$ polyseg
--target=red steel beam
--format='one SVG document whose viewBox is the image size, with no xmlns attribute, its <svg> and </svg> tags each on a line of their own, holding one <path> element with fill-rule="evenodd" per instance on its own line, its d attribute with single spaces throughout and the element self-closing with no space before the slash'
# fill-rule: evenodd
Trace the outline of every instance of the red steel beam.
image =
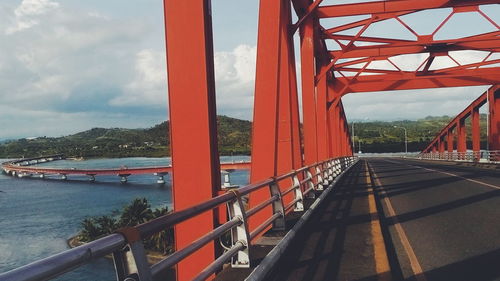
<svg viewBox="0 0 500 281">
<path fill-rule="evenodd" d="M 500 150 L 500 85 L 495 85 L 487 91 L 488 96 L 489 114 L 488 149 L 492 151 Z M 496 156 L 493 160 L 500 161 L 500 157 Z"/>
<path fill-rule="evenodd" d="M 438 142 L 442 142 L 441 139 L 449 133 L 454 127 L 458 128 L 457 124 L 464 121 L 467 117 L 471 116 L 472 120 L 472 131 L 473 147 L 473 151 L 478 152 L 480 149 L 480 142 L 479 135 L 480 131 L 479 122 L 479 108 L 488 102 L 489 97 L 487 96 L 499 89 L 498 85 L 491 87 L 485 92 L 477 98 L 461 112 L 446 126 L 442 129 L 430 143 L 422 152 L 429 152 L 434 143 Z M 463 147 L 460 148 L 463 150 Z"/>
<path fill-rule="evenodd" d="M 449 73 L 441 73 L 435 76 L 431 70 L 425 74 L 419 75 L 415 73 L 399 73 L 379 75 L 372 75 L 358 76 L 354 82 L 348 77 L 340 77 L 336 78 L 335 89 L 341 91 L 347 84 L 348 87 L 344 94 L 359 92 L 371 92 L 397 90 L 419 89 L 466 86 L 490 85 L 500 83 L 500 67 L 491 67 L 493 68 L 466 69 Z"/>
<path fill-rule="evenodd" d="M 259 14 L 256 73 L 252 141 L 252 166 L 250 178 L 250 182 L 254 183 L 271 177 L 276 176 L 278 163 L 277 155 L 278 147 L 278 131 L 280 83 L 281 36 L 282 28 L 281 24 L 283 12 L 283 1 L 268 1 L 260 0 Z M 270 215 L 272 210 L 268 207 L 254 215 L 249 221 L 249 228 L 253 230 L 267 219 Z M 250 195 L 249 204 L 252 207 L 257 205 L 269 197 L 267 190 L 260 190 Z"/>
<path fill-rule="evenodd" d="M 290 87 L 291 122 L 292 132 L 292 144 L 293 164 L 293 168 L 297 169 L 303 166 L 303 159 L 302 142 L 300 124 L 300 120 L 297 84 L 297 80 L 295 60 L 294 51 L 294 46 L 292 42 L 288 42 L 290 50 L 289 52 L 290 60 L 289 58 L 290 67 L 289 65 Z"/>
<path fill-rule="evenodd" d="M 444 153 L 445 151 L 445 143 L 444 136 L 441 136 L 439 139 L 439 145 L 438 143 L 439 149 L 439 153 Z"/>
<path fill-rule="evenodd" d="M 480 150 L 480 118 L 479 107 L 476 107 L 472 109 L 471 116 L 472 136 L 472 149 L 474 153 L 478 153 Z"/>
<path fill-rule="evenodd" d="M 317 146 L 318 160 L 320 161 L 325 160 L 329 158 L 328 151 L 328 125 L 327 121 L 328 117 L 327 108 L 328 84 L 327 80 L 327 76 L 322 76 L 324 77 L 318 81 L 317 87 L 316 98 L 317 96 L 316 106 L 316 110 L 317 116 L 316 120 L 317 124 Z"/>
<path fill-rule="evenodd" d="M 456 128 L 457 128 L 457 152 L 461 153 L 465 153 L 467 151 L 466 138 L 466 133 L 465 118 L 462 118 L 458 120 Z"/>
<path fill-rule="evenodd" d="M 447 142 L 447 152 L 452 153 L 454 150 L 454 134 L 452 129 L 449 129 L 446 136 Z"/>
<path fill-rule="evenodd" d="M 164 0 L 169 106 L 171 133 L 173 198 L 174 210 L 181 210 L 210 199 L 215 195 L 220 187 L 220 172 L 217 139 L 214 68 L 211 17 L 209 1 L 199 0 Z M 175 226 L 175 245 L 177 249 L 187 246 L 203 235 L 213 230 L 216 220 L 213 212 L 207 212 Z M 178 280 L 190 280 L 215 259 L 215 250 L 214 243 L 210 243 L 205 246 L 178 264 L 176 272 Z"/>
<path fill-rule="evenodd" d="M 316 107 L 315 84 L 315 55 L 314 22 L 312 17 L 308 17 L 302 24 L 300 28 L 301 46 L 301 66 L 302 88 L 303 125 L 304 139 L 304 164 L 309 165 L 318 161 L 317 148 L 317 134 Z"/>
<path fill-rule="evenodd" d="M 500 51 L 500 38 L 477 38 L 465 39 L 461 39 L 445 40 L 438 40 L 430 42 L 420 41 L 408 41 L 398 44 L 378 45 L 370 46 L 354 47 L 345 51 L 331 51 L 330 55 L 334 57 L 345 58 L 371 57 L 374 56 L 385 56 L 389 57 L 407 54 L 425 53 L 432 52 L 432 46 L 439 46 L 439 51 L 444 52 L 466 50 L 472 50 L 496 52 Z M 370 42 L 383 41 L 381 40 L 374 40 Z M 352 36 L 343 36 L 347 38 Z"/>
<path fill-rule="evenodd" d="M 317 15 L 319 18 L 340 17 L 370 14 L 373 15 L 387 13 L 396 13 L 408 11 L 415 11 L 420 10 L 453 7 L 459 7 L 475 5 L 498 4 L 498 0 L 479 0 L 475 1 L 465 0 L 453 0 L 455 1 L 447 0 L 397 0 L 393 1 L 382 1 L 335 5 L 320 6 L 317 11 Z"/>
<path fill-rule="evenodd" d="M 277 157 L 277 174 L 284 174 L 294 169 L 296 164 L 296 152 L 293 147 L 298 144 L 294 137 L 300 138 L 299 133 L 298 115 L 293 116 L 296 109 L 298 114 L 297 91 L 291 89 L 297 86 L 292 84 L 292 79 L 291 74 L 296 72 L 290 69 L 296 67 L 292 62 L 292 39 L 289 32 L 289 25 L 291 24 L 290 3 L 288 0 L 283 3 L 280 37 L 281 35 L 280 48 L 279 79 L 279 106 L 278 138 Z M 293 184 L 291 179 L 285 179 L 280 185 L 281 190 L 284 191 Z M 288 204 L 294 199 L 291 193 L 283 197 L 284 204 Z"/>
</svg>

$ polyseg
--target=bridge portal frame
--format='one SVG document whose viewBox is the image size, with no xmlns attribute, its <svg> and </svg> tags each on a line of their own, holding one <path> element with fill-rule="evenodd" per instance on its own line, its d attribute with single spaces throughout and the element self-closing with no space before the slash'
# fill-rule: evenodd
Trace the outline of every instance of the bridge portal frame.
<svg viewBox="0 0 500 281">
<path fill-rule="evenodd" d="M 497 24 L 479 9 L 480 4 L 497 4 L 497 0 L 458 1 L 438 0 L 418 0 L 380 1 L 364 3 L 321 6 L 322 0 L 260 0 L 254 114 L 253 118 L 251 183 L 274 177 L 285 171 L 321 161 L 330 157 L 348 156 L 353 154 L 349 130 L 341 98 L 348 93 L 497 84 L 500 80 L 500 67 L 479 68 L 488 65 L 494 65 L 498 60 L 483 61 L 435 70 L 431 68 L 436 57 L 451 57 L 448 52 L 459 50 L 481 50 L 492 54 L 499 51 L 500 45 L 495 32 L 448 40 L 435 40 L 433 35 L 455 14 L 475 11 L 498 28 Z M 210 0 L 164 0 L 166 25 L 172 156 L 174 173 L 173 183 L 175 208 L 192 205 L 215 195 L 220 185 L 220 171 L 217 164 L 215 98 Z M 452 8 L 451 13 L 432 34 L 417 34 L 399 17 L 427 9 Z M 389 19 L 395 19 L 416 36 L 416 40 L 370 37 L 362 35 L 371 25 Z M 414 54 L 428 53 L 429 57 L 415 71 L 373 69 L 369 64 L 379 61 L 391 62 L 391 58 L 400 54 Z M 191 271 L 195 271 L 215 257 L 215 247 L 212 243 L 204 254 L 196 254 L 179 265 L 178 276 L 180 280 L 188 279 Z M 185 222 L 176 228 L 177 237 L 193 237 L 194 233 L 209 232 L 217 222 L 217 214 L 207 214 L 202 223 Z M 301 139 L 293 34 L 299 30 L 302 91 L 303 135 Z M 324 28 L 319 19 L 354 16 L 367 15 L 367 19 L 354 21 L 338 26 Z M 267 197 L 265 191 L 250 195 L 249 207 L 255 207 Z M 260 225 L 266 214 L 251 218 L 250 228 Z M 357 27 L 361 28 L 356 35 L 346 36 L 340 32 Z M 340 50 L 328 50 L 326 39 L 339 45 Z M 431 149 L 441 151 L 445 144 L 442 140 Z M 298 19 L 294 24 L 291 14 L 292 7 Z M 203 171 L 200 177 L 192 177 L 193 171 Z M 498 136 L 498 126 L 490 130 Z M 178 245 L 183 243 L 184 238 L 179 238 Z M 495 102 L 495 115 L 499 111 Z M 273 211 L 269 207 L 262 213 Z M 190 160 L 197 158 L 196 164 Z M 461 128 L 459 137 L 464 134 Z M 350 76 L 343 73 L 354 73 Z"/>
</svg>

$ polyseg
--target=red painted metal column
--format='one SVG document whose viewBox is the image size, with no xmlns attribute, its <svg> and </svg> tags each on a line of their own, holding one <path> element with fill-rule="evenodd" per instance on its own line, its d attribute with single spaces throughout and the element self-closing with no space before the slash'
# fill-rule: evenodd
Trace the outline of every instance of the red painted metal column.
<svg viewBox="0 0 500 281">
<path fill-rule="evenodd" d="M 444 136 L 442 136 L 439 138 L 438 147 L 439 152 L 441 155 L 444 154 L 445 150 L 445 143 Z"/>
<path fill-rule="evenodd" d="M 327 122 L 327 90 L 328 92 L 327 83 L 327 75 L 325 75 L 318 81 L 317 90 L 317 95 L 316 108 L 317 116 L 316 120 L 317 124 L 317 146 L 318 160 L 321 161 L 328 159 L 328 141 L 327 137 L 328 133 Z"/>
<path fill-rule="evenodd" d="M 330 123 L 330 137 L 331 153 L 331 157 L 337 157 L 341 156 L 341 136 L 342 136 L 340 124 L 340 110 L 339 103 L 336 101 L 332 103 L 329 109 Z"/>
<path fill-rule="evenodd" d="M 317 148 L 316 108 L 315 85 L 315 78 L 314 35 L 314 23 L 312 17 L 308 17 L 302 24 L 300 29 L 301 43 L 301 66 L 302 88 L 303 125 L 304 139 L 304 164 L 309 165 L 318 161 Z"/>
<path fill-rule="evenodd" d="M 342 156 L 347 156 L 348 154 L 348 144 L 349 146 L 348 129 L 347 122 L 346 122 L 344 113 L 342 107 L 342 115 L 341 119 L 342 131 Z"/>
<path fill-rule="evenodd" d="M 212 32 L 209 1 L 199 0 L 164 0 L 166 35 L 166 44 L 168 76 L 169 111 L 171 134 L 173 197 L 174 209 L 178 211 L 212 198 L 220 187 L 220 169 L 217 145 L 217 137 Z M 215 217 L 213 212 L 208 212 L 175 226 L 175 241 L 177 249 L 187 246 L 195 240 L 213 229 Z M 178 264 L 177 271 L 177 280 L 190 280 L 214 260 L 215 254 L 214 244 L 210 243 Z"/>
<path fill-rule="evenodd" d="M 278 134 L 277 163 L 277 175 L 284 174 L 294 169 L 302 161 L 297 161 L 296 157 L 302 157 L 298 155 L 295 146 L 300 145 L 300 138 L 298 114 L 298 100 L 295 80 L 291 77 L 296 73 L 290 69 L 295 66 L 292 62 L 293 60 L 291 52 L 293 43 L 289 33 L 289 27 L 291 23 L 291 9 L 289 1 L 284 1 L 282 10 L 280 51 L 279 86 L 279 111 Z M 283 192 L 293 184 L 291 179 L 285 179 L 279 183 Z M 294 198 L 292 192 L 283 197 L 284 204 L 289 204 Z"/>
<path fill-rule="evenodd" d="M 477 162 L 480 156 L 480 119 L 479 108 L 477 107 L 472 109 L 471 116 L 472 137 L 472 149 L 474 154 L 474 158 Z"/>
<path fill-rule="evenodd" d="M 289 74 L 290 90 L 291 121 L 292 137 L 292 146 L 293 164 L 293 168 L 296 169 L 303 167 L 302 137 L 301 139 L 299 104 L 298 100 L 297 79 L 295 60 L 295 54 L 293 41 L 293 37 L 291 35 L 288 42 L 289 52 L 289 66 L 288 70 Z M 291 12 L 290 8 L 287 8 L 287 12 L 290 14 L 288 19 L 291 23 Z M 286 2 L 290 5 L 289 1 Z"/>
<path fill-rule="evenodd" d="M 254 104 L 253 126 L 252 141 L 252 163 L 250 181 L 253 183 L 275 176 L 277 171 L 278 121 L 278 109 L 280 77 L 279 73 L 280 61 L 280 48 L 282 5 L 282 1 L 261 0 L 259 10 L 259 18 L 256 74 Z M 249 225 L 251 231 L 271 215 L 271 208 L 269 207 L 251 217 Z M 250 208 L 269 198 L 269 191 L 263 189 L 250 195 Z"/>
<path fill-rule="evenodd" d="M 500 86 L 498 85 L 493 87 L 488 90 L 489 116 L 489 131 L 488 142 L 490 151 L 495 151 L 500 150 Z M 496 162 L 500 159 L 500 155 L 494 158 Z"/>
<path fill-rule="evenodd" d="M 328 145 L 328 152 L 329 158 L 337 157 L 337 151 L 336 147 L 338 140 L 338 117 L 337 119 L 338 114 L 336 111 L 337 105 L 336 107 L 336 102 L 333 102 L 327 106 L 327 123 L 328 129 L 327 127 Z M 333 101 L 335 96 L 335 92 L 334 90 L 333 83 L 329 82 L 328 85 L 328 92 L 327 96 L 329 101 Z"/>
<path fill-rule="evenodd" d="M 460 119 L 457 123 L 457 152 L 460 154 L 459 159 L 465 159 L 465 154 L 467 149 L 466 140 L 466 134 L 465 119 Z"/>
<path fill-rule="evenodd" d="M 454 135 L 452 129 L 450 129 L 447 133 L 447 150 L 450 154 L 451 153 L 454 151 Z"/>
</svg>

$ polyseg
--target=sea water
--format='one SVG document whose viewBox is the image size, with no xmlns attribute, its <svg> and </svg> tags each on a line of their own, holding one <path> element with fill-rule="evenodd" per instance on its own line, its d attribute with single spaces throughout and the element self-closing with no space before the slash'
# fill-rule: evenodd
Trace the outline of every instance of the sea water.
<svg viewBox="0 0 500 281">
<path fill-rule="evenodd" d="M 70 177 L 65 181 L 55 176 L 44 179 L 34 178 L 15 178 L 1 173 L 0 178 L 0 272 L 4 272 L 63 251 L 68 249 L 67 240 L 79 231 L 81 222 L 84 218 L 93 216 L 110 215 L 116 210 L 120 210 L 134 199 L 140 197 L 146 197 L 153 208 L 164 207 L 171 208 L 171 183 L 169 175 L 165 177 L 166 184 L 156 184 L 157 177 L 153 175 L 142 175 L 130 176 L 125 184 L 120 183 L 120 178 L 116 176 L 96 176 L 96 182 L 90 182 L 87 176 Z M 81 161 L 67 160 L 57 161 L 41 164 L 50 167 L 83 169 L 88 168 L 117 168 L 121 166 L 134 167 L 157 166 L 170 165 L 170 158 L 119 158 L 117 159 L 97 159 Z M 113 265 L 110 259 L 103 258 L 67 273 L 54 280 L 75 281 L 99 281 L 116 280 Z M 231 173 L 231 184 L 244 185 L 248 182 L 248 171 L 235 171 Z M 242 161 L 249 161 L 249 157 L 241 156 L 221 157 L 221 162 Z"/>
</svg>

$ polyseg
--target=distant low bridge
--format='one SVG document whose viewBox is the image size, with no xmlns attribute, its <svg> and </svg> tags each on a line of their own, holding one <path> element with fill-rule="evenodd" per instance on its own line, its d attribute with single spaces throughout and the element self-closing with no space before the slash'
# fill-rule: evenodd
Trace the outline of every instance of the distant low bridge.
<svg viewBox="0 0 500 281">
<path fill-rule="evenodd" d="M 158 176 L 158 183 L 164 183 L 164 176 L 167 174 L 172 172 L 172 166 L 129 167 L 124 166 L 117 168 L 95 169 L 58 168 L 55 168 L 36 166 L 36 164 L 43 163 L 65 159 L 63 155 L 52 155 L 50 156 L 46 156 L 33 158 L 19 159 L 2 163 L 2 168 L 5 173 L 12 176 L 23 177 L 35 177 L 44 178 L 51 175 L 60 176 L 62 180 L 66 180 L 68 176 L 79 176 L 84 175 L 89 177 L 91 181 L 95 181 L 95 176 L 118 176 L 121 178 L 121 182 L 127 182 L 127 178 L 132 175 L 151 174 Z M 226 171 L 250 169 L 250 162 L 231 162 L 229 163 L 220 163 L 220 169 Z"/>
</svg>

